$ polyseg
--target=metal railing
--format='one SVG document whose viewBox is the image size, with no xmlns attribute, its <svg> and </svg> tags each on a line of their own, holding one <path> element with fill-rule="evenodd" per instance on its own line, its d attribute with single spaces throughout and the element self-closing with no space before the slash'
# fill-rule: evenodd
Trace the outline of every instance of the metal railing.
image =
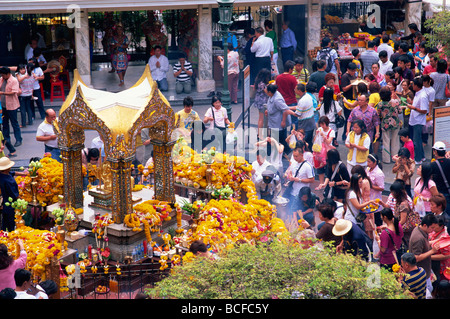
<svg viewBox="0 0 450 319">
<path fill-rule="evenodd" d="M 61 291 L 60 299 L 134 299 L 136 293 L 145 291 L 145 288 L 152 287 L 155 283 L 168 276 L 170 267 L 163 271 L 160 270 L 160 263 L 151 258 L 146 258 L 140 261 L 120 265 L 120 273 L 114 265 L 110 265 L 107 272 L 103 266 L 97 266 L 97 271 L 93 271 L 92 267 L 86 267 L 86 273 L 76 273 L 68 277 L 72 284 L 69 283 L 69 287 L 68 291 Z M 105 287 L 106 291 L 99 290 L 99 287 Z"/>
</svg>

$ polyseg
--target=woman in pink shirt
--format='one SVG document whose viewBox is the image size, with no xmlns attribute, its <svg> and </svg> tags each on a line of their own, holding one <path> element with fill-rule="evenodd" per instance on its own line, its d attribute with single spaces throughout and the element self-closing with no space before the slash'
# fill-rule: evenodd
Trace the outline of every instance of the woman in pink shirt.
<svg viewBox="0 0 450 319">
<path fill-rule="evenodd" d="M 17 269 L 21 268 L 25 268 L 27 260 L 27 254 L 24 248 L 23 241 L 19 238 L 17 242 L 20 249 L 20 256 L 15 260 L 10 256 L 8 254 L 8 250 L 6 244 L 0 244 L 0 291 L 6 288 L 16 289 L 16 286 L 14 278 L 14 274 Z"/>
<path fill-rule="evenodd" d="M 376 235 L 376 239 L 380 248 L 380 256 L 379 254 L 380 265 L 390 271 L 392 271 L 392 266 L 397 263 L 396 257 L 394 255 L 396 251 L 401 248 L 404 233 L 401 225 L 398 219 L 394 215 L 390 208 L 384 208 L 381 212 L 383 223 L 381 227 L 381 231 L 380 235 Z M 400 260 L 397 261 L 400 263 Z"/>
</svg>

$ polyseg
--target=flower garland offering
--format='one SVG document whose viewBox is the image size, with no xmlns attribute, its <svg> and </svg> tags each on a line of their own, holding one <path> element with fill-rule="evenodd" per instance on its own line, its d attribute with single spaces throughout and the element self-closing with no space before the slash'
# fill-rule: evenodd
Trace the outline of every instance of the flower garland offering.
<svg viewBox="0 0 450 319">
<path fill-rule="evenodd" d="M 62 255 L 61 243 L 58 240 L 55 233 L 47 231 L 35 229 L 27 226 L 24 226 L 11 232 L 0 231 L 0 242 L 6 245 L 13 258 L 18 259 L 20 252 L 16 248 L 16 243 L 18 239 L 22 239 L 27 256 L 27 263 L 26 267 L 36 278 L 45 279 L 45 274 L 46 266 L 50 264 L 53 257 L 59 259 Z M 64 242 L 65 248 L 68 242 Z"/>
<path fill-rule="evenodd" d="M 161 255 L 159 262 L 160 264 L 160 268 L 158 268 L 162 271 L 168 268 L 168 263 L 167 265 L 168 257 L 167 255 Z"/>
<path fill-rule="evenodd" d="M 109 239 L 107 235 L 107 227 L 114 223 L 109 214 L 105 214 L 96 219 L 93 224 L 92 233 L 94 233 L 98 253 L 98 257 L 101 261 L 103 259 L 106 265 L 107 258 L 108 260 L 110 256 L 110 251 L 108 247 Z"/>
<path fill-rule="evenodd" d="M 208 186 L 206 175 L 207 168 L 206 164 L 210 165 L 214 173 L 211 181 L 213 188 L 218 190 L 228 185 L 236 195 L 240 191 L 239 186 L 242 181 L 250 179 L 251 177 L 252 166 L 242 157 L 219 153 L 213 148 L 203 151 L 199 154 L 189 147 L 181 137 L 174 146 L 172 155 L 174 163 L 173 169 L 175 182 L 187 186 L 204 189 Z"/>
<path fill-rule="evenodd" d="M 392 271 L 395 273 L 398 273 L 400 271 L 401 267 L 399 264 L 395 263 L 392 267 Z"/>
<path fill-rule="evenodd" d="M 45 154 L 41 160 L 37 162 L 31 162 L 28 171 L 28 175 L 24 176 L 16 176 L 15 179 L 19 187 L 19 197 L 29 202 L 32 202 L 31 185 L 31 177 L 36 175 L 37 186 L 37 199 L 42 206 L 49 205 L 59 202 L 59 196 L 63 194 L 63 164 L 54 159 L 52 159 L 50 154 Z"/>
<path fill-rule="evenodd" d="M 145 186 L 141 184 L 135 184 L 133 187 L 132 191 L 135 192 L 141 191 Z"/>
<path fill-rule="evenodd" d="M 235 200 L 219 200 L 219 201 L 212 199 L 205 207 L 200 214 L 200 220 L 197 226 L 190 236 L 189 241 L 201 240 L 215 251 L 220 251 L 221 249 L 232 248 L 235 242 L 243 240 L 250 243 L 254 243 L 267 234 L 272 233 L 276 235 L 287 231 L 282 220 L 275 218 L 276 208 L 267 201 L 258 199 L 249 199 L 248 204 L 245 205 Z"/>
<path fill-rule="evenodd" d="M 140 231 L 142 230 L 140 227 L 141 222 L 136 213 L 133 213 L 125 215 L 124 219 L 124 223 L 129 227 L 132 228 L 132 231 Z"/>
</svg>

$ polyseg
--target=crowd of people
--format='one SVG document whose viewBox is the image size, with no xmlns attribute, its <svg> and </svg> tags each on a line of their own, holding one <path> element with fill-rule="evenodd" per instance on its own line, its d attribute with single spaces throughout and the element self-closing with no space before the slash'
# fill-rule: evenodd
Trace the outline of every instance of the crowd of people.
<svg viewBox="0 0 450 319">
<path fill-rule="evenodd" d="M 304 58 L 297 56 L 297 43 L 288 22 L 283 23 L 283 31 L 278 40 L 271 21 L 266 21 L 263 27 L 247 30 L 238 48 L 230 35 L 228 50 L 228 71 L 231 102 L 237 104 L 237 97 L 240 51 L 249 67 L 254 96 L 252 107 L 258 110 L 257 150 L 252 175 L 259 196 L 274 204 L 281 197 L 289 201 L 288 209 L 282 217 L 287 225 L 297 221 L 304 228 L 313 228 L 316 237 L 334 245 L 338 252 L 351 252 L 378 263 L 390 271 L 398 263 L 410 276 L 403 283 L 420 298 L 447 294 L 449 290 L 450 238 L 447 228 L 450 220 L 450 157 L 445 143 L 437 140 L 432 147 L 432 158 L 426 158 L 424 148 L 432 131 L 433 108 L 450 104 L 450 78 L 448 64 L 438 48 L 430 47 L 415 25 L 409 25 L 413 37 L 392 39 L 386 34 L 369 41 L 365 51 L 353 50 L 353 60 L 344 67 L 329 38 L 324 37 L 311 71 L 306 68 Z M 45 144 L 45 150 L 59 160 L 56 137 L 51 123 L 56 117 L 54 110 L 43 108 L 39 82 L 44 73 L 41 68 L 43 60 L 33 56 L 26 65 L 0 68 L 0 99 L 3 112 L 2 149 L 8 148 L 8 157 L 15 157 L 15 150 L 22 142 L 20 128 L 33 123 L 35 116 L 33 102 L 37 105 L 42 121 L 36 139 Z M 227 144 L 227 128 L 231 123 L 219 95 L 211 94 L 211 105 L 202 118 L 194 109 L 194 98 L 185 96 L 182 109 L 175 114 L 177 134 L 185 139 L 198 152 L 213 144 L 217 136 L 223 136 L 218 142 L 223 146 Z M 158 45 L 148 64 L 161 92 L 168 90 L 167 77 L 169 62 Z M 183 54 L 173 66 L 177 94 L 191 92 L 192 66 Z M 119 34 L 114 40 L 113 65 L 123 85 L 128 59 L 126 52 L 127 38 Z M 135 164 L 147 164 L 152 160 L 150 138 L 144 128 L 138 136 Z M 83 150 L 83 165 L 96 164 L 105 154 L 100 138 L 95 138 L 91 147 Z M 8 268 L 12 288 L 19 299 L 27 281 L 27 274 L 17 270 L 15 285 L 11 282 L 12 264 L 6 259 L 0 266 L 0 276 Z M 386 189 L 384 165 L 393 164 L 394 182 Z M 13 129 L 16 144 L 11 143 L 9 122 Z M 278 53 L 282 57 L 282 69 L 278 69 Z M 346 150 L 346 158 L 341 158 L 339 148 Z M 0 246 L 0 260 L 7 257 Z M 21 123 L 17 115 L 20 107 Z M 223 68 L 223 57 L 218 57 Z M 317 176 L 319 183 L 314 187 Z"/>
<path fill-rule="evenodd" d="M 437 140 L 432 146 L 432 157 L 427 159 L 424 151 L 432 131 L 433 108 L 449 104 L 450 77 L 447 61 L 438 48 L 430 47 L 415 25 L 411 24 L 411 45 L 408 38 L 391 39 L 386 33 L 368 42 L 367 49 L 362 52 L 356 49 L 352 52 L 354 59 L 344 67 L 329 38 L 324 37 L 312 71 L 306 70 L 303 58 L 289 59 L 283 62 L 284 69 L 277 75 L 266 65 L 258 69 L 254 83 L 255 96 L 253 106 L 259 110 L 258 128 L 257 159 L 253 164 L 253 178 L 260 196 L 278 204 L 280 197 L 288 200 L 289 204 L 283 218 L 288 225 L 297 222 L 303 227 L 315 229 L 317 238 L 333 242 L 338 251 L 351 251 L 377 263 L 391 271 L 396 263 L 415 280 L 402 283 L 420 298 L 448 296 L 450 275 L 446 270 L 450 265 L 450 251 L 447 246 L 450 203 L 449 170 L 450 161 L 445 143 Z M 387 190 L 383 165 L 391 165 L 395 180 Z M 346 148 L 346 159 L 341 159 L 338 147 Z M 278 158 L 283 158 L 284 165 L 279 165 Z M 320 185 L 312 186 L 317 178 Z M 341 142 L 337 134 L 342 131 Z"/>
</svg>

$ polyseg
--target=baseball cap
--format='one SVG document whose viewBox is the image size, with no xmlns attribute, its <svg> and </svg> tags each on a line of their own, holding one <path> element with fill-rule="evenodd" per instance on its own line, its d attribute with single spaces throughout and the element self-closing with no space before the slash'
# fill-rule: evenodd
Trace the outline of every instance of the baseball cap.
<svg viewBox="0 0 450 319">
<path fill-rule="evenodd" d="M 433 149 L 436 150 L 441 151 L 445 151 L 446 149 L 446 147 L 444 143 L 440 141 L 438 141 L 433 145 Z"/>
</svg>

